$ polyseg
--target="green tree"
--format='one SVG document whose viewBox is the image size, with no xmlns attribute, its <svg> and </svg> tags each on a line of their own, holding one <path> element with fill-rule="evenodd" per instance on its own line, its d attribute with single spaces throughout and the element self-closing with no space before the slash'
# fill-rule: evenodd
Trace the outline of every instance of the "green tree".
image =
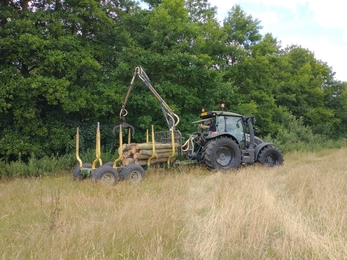
<svg viewBox="0 0 347 260">
<path fill-rule="evenodd" d="M 276 67 L 280 61 L 279 55 L 280 51 L 280 46 L 270 33 L 262 37 L 259 31 L 261 28 L 260 21 L 245 13 L 238 4 L 232 8 L 224 22 L 223 26 L 225 49 L 223 53 L 224 62 L 219 66 L 225 70 L 224 81 L 228 80 L 234 83 L 237 87 L 237 91 L 229 102 L 232 110 L 244 114 L 252 114 L 256 116 L 257 120 L 257 124 L 261 130 L 261 135 L 265 135 L 269 133 L 275 133 L 278 128 L 275 118 L 280 117 L 281 111 L 276 105 L 274 96 L 272 91 L 276 87 L 277 81 L 272 77 L 279 71 Z"/>
<path fill-rule="evenodd" d="M 141 65 L 152 81 L 154 87 L 166 102 L 181 118 L 179 129 L 184 133 L 195 130 L 190 121 L 197 119 L 200 109 L 217 110 L 220 102 L 225 102 L 228 110 L 249 115 L 255 115 L 263 136 L 269 134 L 273 136 L 283 128 L 283 118 L 290 112 L 315 132 L 331 137 L 346 137 L 346 83 L 335 80 L 333 71 L 326 63 L 317 60 L 310 51 L 297 46 L 291 46 L 283 49 L 271 34 L 260 35 L 260 21 L 249 15 L 238 5 L 232 7 L 222 26 L 216 18 L 216 9 L 205 0 L 145 0 L 150 9 L 142 9 L 138 3 L 128 0 L 86 0 L 8 1 L 0 1 L 0 155 L 15 159 L 20 155 L 29 155 L 33 152 L 38 156 L 62 153 L 74 147 L 75 126 L 82 126 L 82 147 L 94 147 L 96 121 L 102 123 L 102 142 L 113 148 L 116 139 L 111 139 L 110 129 L 119 121 L 119 112 L 136 66 Z M 137 80 L 127 106 L 129 113 L 126 120 L 137 128 L 135 141 L 143 140 L 145 130 L 154 125 L 157 130 L 168 129 L 158 102 L 143 83 Z"/>
<path fill-rule="evenodd" d="M 302 117 L 304 124 L 312 127 L 314 133 L 324 134 L 331 137 L 332 132 L 336 134 L 335 130 L 341 123 L 341 119 L 337 117 L 333 107 L 327 105 L 327 94 L 329 95 L 335 84 L 334 78 L 330 68 L 324 63 L 316 59 L 313 53 L 306 49 L 296 46 L 289 46 L 285 51 L 283 57 L 287 62 L 288 66 L 286 70 L 287 74 L 282 80 L 282 83 L 276 94 L 277 104 L 286 107 L 297 117 Z"/>
<path fill-rule="evenodd" d="M 186 7 L 189 13 L 189 15 L 190 21 L 199 24 L 204 24 L 208 23 L 213 19 L 214 19 L 217 12 L 217 11 L 216 7 L 211 7 L 211 4 L 206 0 L 186 0 Z"/>
<path fill-rule="evenodd" d="M 317 129 L 317 132 L 321 132 L 327 136 L 335 139 L 342 138 L 342 137 L 346 138 L 347 134 L 347 83 L 335 80 L 330 78 L 330 80 L 326 82 L 330 84 L 324 84 L 323 90 L 324 92 L 324 97 L 325 107 L 333 111 L 333 115 L 329 119 L 327 127 L 324 127 L 327 125 L 321 125 L 321 129 Z"/>
<path fill-rule="evenodd" d="M 110 70 L 116 54 L 121 48 L 117 41 L 124 40 L 123 34 L 117 39 L 115 27 L 115 20 L 126 10 L 118 5 L 111 11 L 109 5 L 103 6 L 97 1 L 89 0 L 81 2 L 69 1 L 35 1 L 28 5 L 21 1 L 15 1 L 10 4 L 2 3 L 2 25 L 0 33 L 1 69 L 0 80 L 2 84 L 0 104 L 1 120 L 2 125 L 0 145 L 0 153 L 10 155 L 35 153 L 39 156 L 59 152 L 64 152 L 69 143 L 74 132 L 74 128 L 80 121 L 98 118 L 108 120 L 112 104 L 118 97 L 107 85 L 110 81 Z M 18 7 L 20 5 L 28 8 Z"/>
<path fill-rule="evenodd" d="M 261 28 L 259 19 L 253 19 L 252 15 L 247 15 L 242 9 L 239 5 L 235 5 L 229 12 L 223 23 L 223 30 L 225 38 L 224 40 L 226 48 L 224 52 L 224 57 L 227 65 L 233 65 L 242 61 L 243 58 L 249 56 L 251 53 L 249 49 L 260 41 L 262 37 L 259 31 Z"/>
<path fill-rule="evenodd" d="M 212 109 L 219 105 L 230 83 L 224 83 L 220 71 L 214 69 L 215 57 L 211 48 L 215 40 L 214 36 L 220 34 L 218 23 L 213 19 L 214 9 L 209 7 L 204 1 L 196 1 L 187 3 L 182 0 L 164 0 L 159 4 L 154 6 L 152 10 L 143 14 L 143 16 L 134 16 L 130 18 L 142 22 L 140 23 L 131 22 L 131 30 L 137 32 L 133 39 L 136 53 L 139 61 L 152 81 L 153 86 L 181 118 L 180 130 L 191 132 L 191 121 L 196 119 L 201 108 Z M 158 102 L 145 88 L 136 85 L 128 104 L 129 111 L 136 111 L 136 115 L 129 114 L 128 120 L 138 126 L 147 127 L 152 123 L 161 129 L 167 129 L 166 124 L 162 117 Z M 199 12 L 195 11 L 195 6 L 199 6 Z"/>
</svg>

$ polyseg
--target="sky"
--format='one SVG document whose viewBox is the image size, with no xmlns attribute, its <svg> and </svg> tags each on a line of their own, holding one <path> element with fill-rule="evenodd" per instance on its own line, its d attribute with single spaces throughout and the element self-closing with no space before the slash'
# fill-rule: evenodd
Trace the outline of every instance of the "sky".
<svg viewBox="0 0 347 260">
<path fill-rule="evenodd" d="M 254 19 L 258 19 L 262 27 L 261 34 L 271 33 L 273 37 L 280 41 L 283 48 L 292 44 L 298 45 L 309 50 L 314 53 L 316 59 L 326 63 L 336 73 L 334 79 L 347 82 L 347 47 L 347 18 L 345 5 L 345 1 L 341 0 L 331 0 L 327 1 L 321 0 L 209 0 L 210 5 L 217 6 L 218 18 L 221 22 L 234 5 L 239 4 L 244 11 Z"/>
</svg>

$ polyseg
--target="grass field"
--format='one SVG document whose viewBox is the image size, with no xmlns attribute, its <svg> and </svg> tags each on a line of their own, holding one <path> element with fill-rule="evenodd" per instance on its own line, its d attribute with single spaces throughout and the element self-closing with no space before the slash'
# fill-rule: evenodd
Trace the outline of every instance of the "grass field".
<svg viewBox="0 0 347 260">
<path fill-rule="evenodd" d="M 146 180 L 137 184 L 122 182 L 110 188 L 93 183 L 89 180 L 76 183 L 72 181 L 71 173 L 61 173 L 55 177 L 7 180 L 2 179 L 0 183 L 0 259 L 181 259 L 201 259 L 205 260 L 228 259 L 347 259 L 347 148 L 336 150 L 326 150 L 314 153 L 296 153 L 286 154 L 284 166 L 274 168 L 264 168 L 258 165 L 242 168 L 236 171 L 222 172 L 209 172 L 202 168 L 185 168 L 184 172 L 180 172 L 176 169 L 152 169 L 146 172 Z"/>
</svg>

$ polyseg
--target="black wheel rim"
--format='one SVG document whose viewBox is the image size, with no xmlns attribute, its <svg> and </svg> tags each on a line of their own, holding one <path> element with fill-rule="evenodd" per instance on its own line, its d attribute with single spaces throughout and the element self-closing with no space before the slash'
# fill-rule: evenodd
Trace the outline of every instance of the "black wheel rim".
<svg viewBox="0 0 347 260">
<path fill-rule="evenodd" d="M 216 160 L 218 164 L 222 167 L 225 167 L 231 164 L 231 163 L 234 159 L 234 155 L 232 151 L 226 147 L 222 147 L 217 151 L 216 156 Z"/>
<path fill-rule="evenodd" d="M 134 182 L 138 180 L 141 176 L 141 173 L 139 171 L 135 170 L 136 171 L 132 171 L 129 178 L 130 180 L 130 181 Z"/>
<path fill-rule="evenodd" d="M 275 166 L 277 163 L 277 158 L 275 154 L 270 154 L 266 156 L 265 161 L 269 166 Z"/>
<path fill-rule="evenodd" d="M 112 173 L 106 173 L 101 177 L 100 182 L 105 185 L 111 185 L 115 183 L 115 178 Z"/>
</svg>

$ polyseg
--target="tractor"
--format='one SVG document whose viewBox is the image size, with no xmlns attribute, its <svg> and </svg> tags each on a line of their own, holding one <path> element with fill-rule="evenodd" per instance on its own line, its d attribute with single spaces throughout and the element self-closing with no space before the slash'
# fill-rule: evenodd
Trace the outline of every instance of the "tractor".
<svg viewBox="0 0 347 260">
<path fill-rule="evenodd" d="M 189 159 L 194 159 L 205 165 L 210 170 L 221 170 L 236 169 L 241 165 L 249 165 L 257 162 L 263 165 L 267 165 L 271 167 L 283 164 L 283 156 L 279 149 L 273 146 L 272 143 L 264 142 L 259 138 L 255 136 L 256 129 L 252 128 L 255 121 L 255 116 L 243 116 L 235 113 L 223 111 L 218 111 L 202 112 L 200 116 L 201 120 L 193 122 L 195 124 L 200 124 L 212 119 L 215 123 L 217 132 L 211 133 L 207 131 L 203 132 L 195 132 L 190 139 L 190 148 L 186 155 Z"/>
<path fill-rule="evenodd" d="M 255 116 L 243 116 L 235 113 L 224 111 L 224 103 L 221 111 L 202 111 L 199 120 L 192 123 L 200 126 L 212 119 L 216 127 L 216 132 L 200 129 L 192 134 L 184 142 L 181 132 L 175 128 L 179 122 L 179 118 L 152 86 L 148 77 L 144 70 L 140 66 L 136 68 L 119 115 L 121 123 L 113 128 L 113 133 L 116 137 L 118 130 L 119 145 L 118 156 L 114 161 L 102 164 L 100 148 L 100 126 L 98 122 L 96 134 L 96 159 L 91 163 L 83 163 L 79 155 L 79 131 L 77 127 L 76 140 L 76 157 L 79 164 L 74 170 L 73 175 L 74 180 L 84 179 L 90 177 L 95 181 L 110 185 L 122 180 L 129 180 L 133 182 L 139 182 L 145 177 L 145 171 L 155 164 L 169 168 L 173 166 L 180 166 L 188 164 L 197 164 L 204 165 L 209 170 L 229 170 L 236 169 L 243 165 L 258 163 L 272 167 L 283 164 L 283 155 L 272 143 L 264 142 L 254 135 L 256 131 L 253 127 Z M 125 118 L 128 113 L 126 106 L 134 84 L 138 76 L 159 101 L 161 107 L 168 126 L 168 131 L 154 131 L 154 125 L 151 130 L 151 142 L 148 130 L 146 134 L 146 142 L 142 144 L 131 143 L 131 136 L 136 129 L 126 122 Z M 127 143 L 123 141 L 123 136 L 127 131 L 128 137 Z"/>
</svg>

